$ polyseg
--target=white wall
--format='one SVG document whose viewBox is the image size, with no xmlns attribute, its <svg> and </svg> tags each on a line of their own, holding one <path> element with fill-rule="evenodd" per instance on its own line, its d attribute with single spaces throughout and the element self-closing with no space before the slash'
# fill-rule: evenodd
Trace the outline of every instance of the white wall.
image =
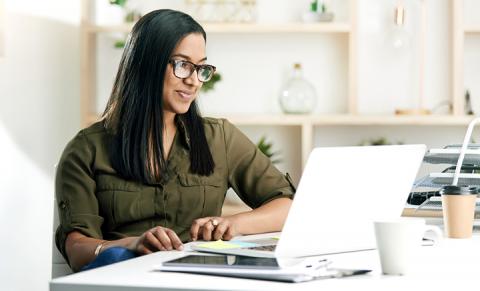
<svg viewBox="0 0 480 291">
<path fill-rule="evenodd" d="M 47 290 L 50 273 L 53 206 L 53 168 L 65 144 L 77 131 L 80 123 L 79 104 L 79 37 L 80 1 L 49 0 L 45 1 L 25 0 L 4 0 L 6 12 L 5 35 L 5 55 L 0 61 L 0 227 L 2 234 L 0 245 L 3 254 L 0 263 L 0 289 L 8 291 L 13 290 Z"/>
<path fill-rule="evenodd" d="M 47 290 L 50 273 L 51 226 L 53 185 L 53 167 L 66 143 L 77 131 L 80 123 L 79 96 L 79 38 L 80 0 L 4 0 L 6 11 L 5 57 L 0 59 L 0 225 L 1 232 L 0 249 L 4 252 L 0 264 L 0 290 Z M 300 61 L 304 64 L 306 78 L 313 82 L 319 94 L 317 113 L 346 111 L 347 41 L 345 36 L 310 34 L 250 35 L 209 35 L 208 46 L 209 59 L 225 74 L 215 93 L 204 96 L 203 104 L 206 113 L 251 112 L 280 112 L 277 100 L 278 90 L 293 62 Z M 361 112 L 391 112 L 396 104 L 386 103 L 382 97 L 389 88 L 398 88 L 392 81 L 412 67 L 406 66 L 396 75 L 395 70 L 386 71 L 377 57 L 381 56 L 393 67 L 397 61 L 383 51 L 384 44 L 369 43 L 370 25 L 382 27 L 391 15 L 392 0 L 360 0 L 360 10 L 366 13 L 359 18 L 363 34 L 360 52 Z M 382 137 L 406 143 L 425 143 L 432 148 L 462 141 L 464 126 L 426 127 L 387 126 L 377 127 L 351 126 L 316 128 L 315 145 L 356 145 L 365 138 Z M 444 30 L 449 24 L 448 0 L 427 0 L 431 10 L 426 93 L 429 106 L 450 95 L 450 67 L 449 42 Z M 299 128 L 265 127 L 242 127 L 255 142 L 264 133 L 275 142 L 275 150 L 281 150 L 284 162 L 279 165 L 282 170 L 291 172 L 297 182 L 301 172 Z M 111 49 L 116 36 L 102 36 L 99 40 L 99 62 L 98 111 L 102 110 L 109 92 L 121 51 Z M 310 1 L 258 0 L 258 22 L 296 21 Z M 466 69 L 466 83 L 474 88 L 474 106 L 480 92 L 478 85 L 478 37 L 469 37 L 466 54 L 471 59 Z M 145 6 L 181 8 L 184 1 L 147 0 Z M 98 18 L 103 23 L 115 17 L 104 0 L 100 0 Z M 343 20 L 349 15 L 343 0 L 330 1 L 338 10 L 338 17 Z M 469 8 L 469 23 L 480 23 L 478 15 Z M 415 83 L 411 80 L 409 90 L 415 92 Z M 476 1 L 468 0 L 468 7 L 476 6 Z M 413 5 L 413 0 L 407 0 L 408 5 Z"/>
<path fill-rule="evenodd" d="M 0 57 L 2 57 L 4 53 L 4 9 L 3 0 L 0 0 Z"/>
</svg>

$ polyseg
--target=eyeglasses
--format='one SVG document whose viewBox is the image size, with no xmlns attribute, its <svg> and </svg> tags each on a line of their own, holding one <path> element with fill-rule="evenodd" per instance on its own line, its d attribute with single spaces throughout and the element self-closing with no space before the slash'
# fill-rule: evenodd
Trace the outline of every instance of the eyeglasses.
<svg viewBox="0 0 480 291">
<path fill-rule="evenodd" d="M 205 82 L 209 81 L 212 77 L 216 69 L 215 66 L 205 64 L 201 65 L 197 65 L 191 62 L 183 60 L 173 60 L 173 59 L 168 62 L 173 65 L 173 71 L 175 76 L 179 78 L 183 79 L 187 78 L 191 76 L 196 69 L 197 73 L 197 77 L 200 82 Z"/>
</svg>

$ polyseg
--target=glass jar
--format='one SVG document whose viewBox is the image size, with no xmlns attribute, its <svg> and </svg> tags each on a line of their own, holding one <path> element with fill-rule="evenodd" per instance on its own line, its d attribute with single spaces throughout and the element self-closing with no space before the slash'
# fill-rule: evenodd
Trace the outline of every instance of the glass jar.
<svg viewBox="0 0 480 291">
<path fill-rule="evenodd" d="M 304 80 L 301 64 L 299 63 L 295 63 L 291 78 L 287 82 L 281 91 L 279 101 L 282 109 L 284 113 L 299 114 L 310 113 L 315 109 L 316 101 L 316 93 L 314 88 L 312 84 L 305 79 Z"/>
</svg>

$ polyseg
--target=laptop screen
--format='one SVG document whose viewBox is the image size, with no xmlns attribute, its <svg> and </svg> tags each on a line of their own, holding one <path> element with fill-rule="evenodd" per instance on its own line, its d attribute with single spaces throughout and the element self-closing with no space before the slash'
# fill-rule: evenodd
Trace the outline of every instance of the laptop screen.
<svg viewBox="0 0 480 291">
<path fill-rule="evenodd" d="M 326 254 L 375 248 L 373 220 L 399 217 L 401 214 L 426 150 L 426 145 L 394 145 L 392 146 L 332 147 L 316 148 L 310 154 L 284 227 L 275 253 L 276 257 L 295 257 Z"/>
</svg>

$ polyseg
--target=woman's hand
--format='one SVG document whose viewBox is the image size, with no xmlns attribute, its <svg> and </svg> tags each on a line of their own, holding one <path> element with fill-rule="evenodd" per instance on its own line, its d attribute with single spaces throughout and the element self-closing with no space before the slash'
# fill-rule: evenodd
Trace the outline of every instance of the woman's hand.
<svg viewBox="0 0 480 291">
<path fill-rule="evenodd" d="M 195 241 L 200 238 L 207 241 L 212 240 L 220 240 L 218 239 L 229 240 L 239 234 L 237 230 L 235 220 L 230 217 L 203 217 L 205 218 L 200 218 L 193 221 L 190 231 L 192 241 Z"/>
<path fill-rule="evenodd" d="M 183 245 L 181 241 L 177 235 L 174 231 L 168 228 L 157 226 L 147 231 L 133 241 L 128 248 L 133 251 L 139 254 L 149 254 L 153 252 L 160 251 L 169 251 L 174 249 L 179 250 L 183 250 Z"/>
</svg>

